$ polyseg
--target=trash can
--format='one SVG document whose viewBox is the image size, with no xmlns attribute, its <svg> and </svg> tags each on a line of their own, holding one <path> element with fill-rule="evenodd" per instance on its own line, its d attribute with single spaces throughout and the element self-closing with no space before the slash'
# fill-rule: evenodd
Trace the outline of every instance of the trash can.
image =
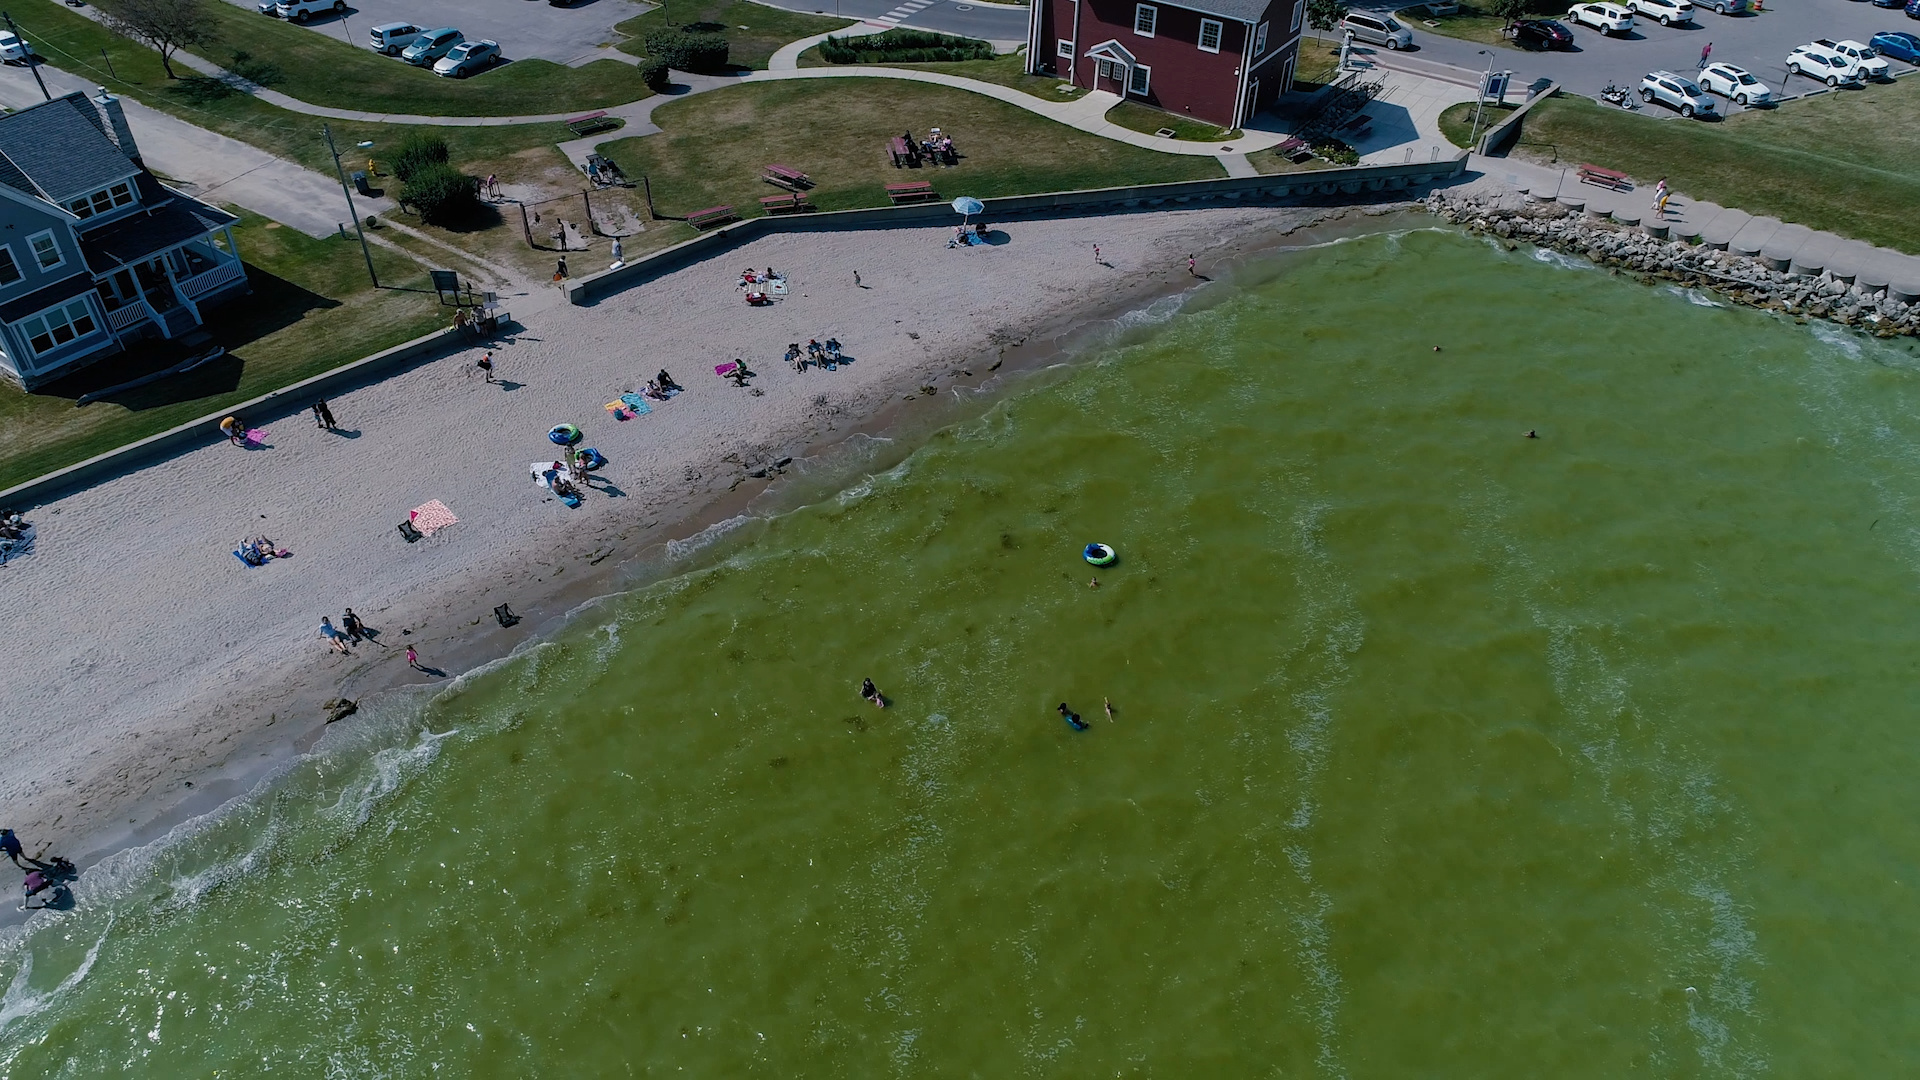
<svg viewBox="0 0 1920 1080">
<path fill-rule="evenodd" d="M 353 171 L 351 175 L 353 186 L 358 193 L 369 196 L 372 194 L 368 181 L 368 174 L 364 171 Z"/>
</svg>

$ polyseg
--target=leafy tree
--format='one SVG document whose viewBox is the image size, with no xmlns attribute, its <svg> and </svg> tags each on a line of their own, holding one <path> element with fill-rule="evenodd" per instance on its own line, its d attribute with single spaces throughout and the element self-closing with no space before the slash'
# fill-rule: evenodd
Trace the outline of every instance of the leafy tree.
<svg viewBox="0 0 1920 1080">
<path fill-rule="evenodd" d="M 415 171 L 403 184 L 400 201 L 416 210 L 423 222 L 438 225 L 456 225 L 472 219 L 481 206 L 478 196 L 478 179 L 462 173 L 449 164 L 441 162 L 427 165 Z"/>
<path fill-rule="evenodd" d="M 207 43 L 215 38 L 215 28 L 203 0 L 95 0 L 107 26 L 116 33 L 148 45 L 160 54 L 167 78 L 178 79 L 170 63 L 171 54 L 182 48 Z"/>
<path fill-rule="evenodd" d="M 644 85 L 657 93 L 666 93 L 670 87 L 669 65 L 663 60 L 651 58 L 643 62 L 639 68 Z"/>
<path fill-rule="evenodd" d="M 1338 25 L 1348 12 L 1348 6 L 1338 0 L 1307 0 L 1307 16 L 1309 25 L 1317 31 L 1328 31 Z"/>
<path fill-rule="evenodd" d="M 391 154 L 391 166 L 395 175 L 405 184 L 415 176 L 434 166 L 445 166 L 450 160 L 450 150 L 445 138 L 436 134 L 416 132 L 407 135 Z"/>
</svg>

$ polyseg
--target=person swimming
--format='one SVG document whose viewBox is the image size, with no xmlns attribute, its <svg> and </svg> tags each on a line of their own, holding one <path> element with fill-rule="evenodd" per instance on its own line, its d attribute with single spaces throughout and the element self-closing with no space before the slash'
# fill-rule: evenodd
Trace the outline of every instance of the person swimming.
<svg viewBox="0 0 1920 1080">
<path fill-rule="evenodd" d="M 1058 704 L 1057 710 L 1063 719 L 1076 731 L 1088 730 L 1089 725 L 1081 719 L 1079 715 L 1073 712 L 1065 702 Z"/>
<path fill-rule="evenodd" d="M 884 697 L 870 678 L 864 678 L 861 687 L 861 696 L 879 708 L 886 708 L 886 703 Z"/>
</svg>

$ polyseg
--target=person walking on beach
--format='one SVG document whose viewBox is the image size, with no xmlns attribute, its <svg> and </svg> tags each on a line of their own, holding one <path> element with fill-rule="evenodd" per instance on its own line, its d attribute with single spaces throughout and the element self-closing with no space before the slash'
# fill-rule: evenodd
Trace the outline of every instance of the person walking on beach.
<svg viewBox="0 0 1920 1080">
<path fill-rule="evenodd" d="M 483 374 L 487 383 L 494 383 L 494 367 L 491 352 L 489 351 L 475 363 L 475 369 Z"/>
<path fill-rule="evenodd" d="M 424 671 L 425 669 L 420 663 L 415 648 L 410 644 L 406 650 L 406 661 L 408 666 L 416 670 Z"/>
<path fill-rule="evenodd" d="M 1713 47 L 1713 43 L 1709 42 L 1702 49 L 1699 59 L 1698 67 L 1703 70 L 1709 62 L 1711 52 Z"/>
<path fill-rule="evenodd" d="M 564 253 L 558 257 L 556 270 L 554 276 L 554 281 L 559 282 L 565 281 L 569 277 L 566 259 Z"/>
<path fill-rule="evenodd" d="M 344 635 L 332 624 L 330 617 L 323 617 L 319 631 L 319 635 L 325 639 L 333 650 L 345 654 L 351 652 Z"/>
<path fill-rule="evenodd" d="M 315 402 L 312 407 L 318 427 L 330 431 L 337 429 L 337 424 L 327 401 L 323 399 Z"/>
<path fill-rule="evenodd" d="M 859 271 L 855 270 L 853 273 L 853 278 L 856 288 L 863 288 Z"/>
<path fill-rule="evenodd" d="M 1102 264 L 1101 248 L 1097 243 L 1092 245 L 1093 258 L 1096 265 Z"/>
<path fill-rule="evenodd" d="M 1187 261 L 1187 268 L 1190 276 L 1197 276 L 1195 255 L 1189 254 Z"/>
<path fill-rule="evenodd" d="M 22 863 L 23 851 L 22 844 L 12 829 L 0 829 L 0 852 L 4 852 L 21 869 L 43 869 L 45 865 L 38 860 L 28 857 L 26 863 Z"/>
</svg>

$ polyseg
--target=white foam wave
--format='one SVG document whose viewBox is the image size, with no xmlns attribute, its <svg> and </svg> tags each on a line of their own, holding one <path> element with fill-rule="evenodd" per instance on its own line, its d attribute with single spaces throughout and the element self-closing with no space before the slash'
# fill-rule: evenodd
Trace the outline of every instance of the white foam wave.
<svg viewBox="0 0 1920 1080">
<path fill-rule="evenodd" d="M 666 545 L 667 558 L 671 561 L 683 561 L 709 547 L 756 520 L 754 516 L 742 514 L 709 525 L 690 537 L 668 541 Z"/>
<path fill-rule="evenodd" d="M 1561 269 L 1590 271 L 1597 269 L 1596 265 L 1585 258 L 1569 255 L 1547 247 L 1532 247 L 1528 253 L 1534 261 Z"/>
<path fill-rule="evenodd" d="M 1701 290 L 1670 285 L 1663 288 L 1666 293 L 1685 299 L 1690 305 L 1712 308 L 1726 308 L 1728 304 L 1715 298 L 1710 294 Z"/>
<path fill-rule="evenodd" d="M 1807 328 L 1812 335 L 1823 343 L 1837 350 L 1850 359 L 1860 359 L 1863 354 L 1863 338 L 1854 332 L 1821 320 L 1812 320 L 1807 323 Z"/>
<path fill-rule="evenodd" d="M 86 978 L 97 959 L 100 949 L 112 927 L 112 918 L 108 919 L 107 926 L 86 953 L 80 965 L 49 991 L 34 991 L 30 985 L 33 966 L 33 954 L 29 951 L 22 952 L 20 965 L 0 1001 L 0 1032 L 6 1032 L 15 1024 L 42 1012 Z"/>
</svg>

